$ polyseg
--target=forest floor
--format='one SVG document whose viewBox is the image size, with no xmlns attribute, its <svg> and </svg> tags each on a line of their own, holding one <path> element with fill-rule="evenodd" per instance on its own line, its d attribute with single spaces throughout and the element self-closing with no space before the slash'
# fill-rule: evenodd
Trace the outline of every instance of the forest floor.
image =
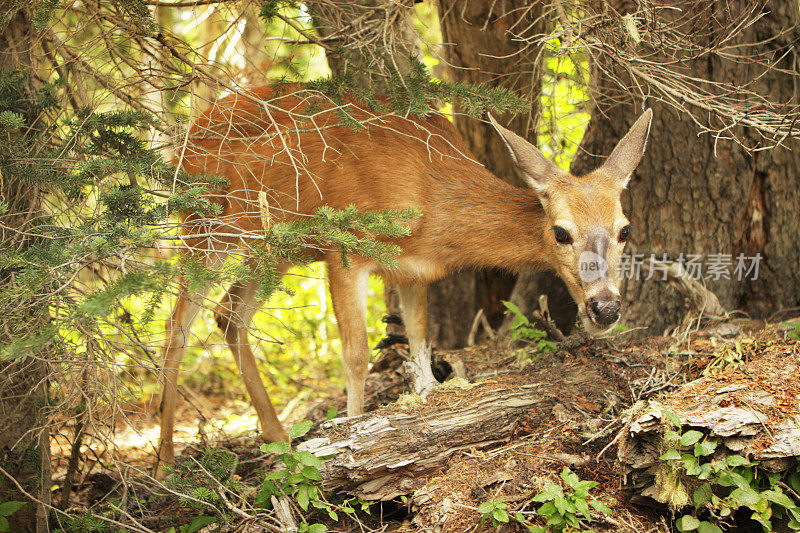
<svg viewBox="0 0 800 533">
<path fill-rule="evenodd" d="M 315 422 L 309 433 L 295 440 L 303 446 L 348 439 L 346 458 L 330 458 L 326 467 L 308 460 L 308 478 L 296 477 L 288 492 L 295 491 L 294 497 L 271 499 L 276 509 L 261 512 L 254 505 L 266 473 L 278 470 L 274 456 L 260 451 L 250 417 L 239 416 L 241 426 L 252 425 L 245 435 L 214 440 L 204 436 L 185 448 L 175 473 L 162 484 L 146 477 L 153 449 L 119 433 L 115 452 L 84 459 L 84 467 L 66 510 L 110 518 L 126 530 L 147 531 L 281 531 L 294 524 L 302 531 L 392 531 L 401 532 L 532 531 L 546 522 L 538 512 L 550 490 L 565 495 L 580 521 L 580 528 L 598 531 L 674 531 L 675 512 L 625 482 L 632 468 L 618 460 L 617 443 L 627 434 L 633 416 L 655 400 L 669 404 L 677 411 L 724 385 L 765 390 L 779 396 L 775 409 L 778 418 L 798 415 L 800 342 L 790 337 L 794 329 L 784 323 L 771 325 L 740 319 L 678 337 L 653 337 L 629 341 L 624 334 L 608 340 L 571 344 L 569 339 L 550 353 L 543 353 L 534 345 L 513 348 L 492 344 L 436 353 L 440 372 L 461 375 L 423 400 L 403 394 L 403 345 L 384 349 L 367 381 L 367 415 L 354 418 L 334 418 L 345 411 L 344 394 L 324 399 L 309 407 L 304 419 Z M 511 398 L 513 407 L 490 415 L 492 426 L 477 420 L 438 442 L 433 426 L 448 425 L 448 417 L 487 417 L 485 404 Z M 221 419 L 248 409 L 228 398 L 203 398 L 205 409 Z M 307 492 L 313 502 L 305 512 L 296 488 L 316 477 L 315 470 L 325 474 L 324 495 L 314 504 L 316 490 Z M 158 428 L 152 417 L 141 415 L 130 421 L 139 436 L 155 443 Z M 762 531 L 762 526 L 738 512 L 726 525 L 731 531 Z M 377 439 L 363 452 L 358 452 L 358 441 L 368 425 L 380 425 Z M 178 427 L 197 427 L 196 412 L 180 409 Z M 63 466 L 54 472 L 56 502 L 65 484 Z M 62 520 L 63 530 L 90 531 L 85 525 Z M 52 450 L 57 459 L 71 454 L 67 445 Z M 393 454 L 388 467 L 377 467 L 386 454 Z M 740 396 L 719 405 L 748 403 Z M 578 494 L 569 487 L 581 480 L 594 482 L 579 485 Z M 401 426 L 399 439 L 390 430 Z M 786 524 L 775 522 L 776 532 Z"/>
</svg>

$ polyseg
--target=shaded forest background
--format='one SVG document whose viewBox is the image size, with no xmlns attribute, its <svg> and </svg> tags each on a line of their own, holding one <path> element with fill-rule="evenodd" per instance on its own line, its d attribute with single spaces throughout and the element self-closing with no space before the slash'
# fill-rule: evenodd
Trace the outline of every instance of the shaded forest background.
<svg viewBox="0 0 800 533">
<path fill-rule="evenodd" d="M 800 230 L 798 124 L 798 3 L 748 0 L 685 2 L 535 2 L 527 0 L 411 2 L 312 0 L 305 2 L 142 0 L 7 2 L 0 9 L 0 241 L 0 308 L 3 317 L 0 380 L 4 413 L 0 443 L 7 448 L 0 497 L 14 500 L 18 485 L 9 482 L 13 466 L 26 491 L 49 503 L 48 436 L 65 450 L 114 443 L 128 413 L 154 410 L 164 323 L 177 273 L 196 283 L 212 282 L 218 294 L 226 282 L 248 274 L 233 262 L 218 272 L 194 271 L 177 257 L 178 211 L 207 211 L 201 194 L 214 184 L 214 176 L 188 177 L 174 167 L 191 119 L 221 96 L 266 83 L 338 79 L 329 89 L 355 88 L 397 92 L 409 107 L 439 110 L 451 117 L 479 160 L 499 176 L 519 185 L 503 146 L 483 117 L 485 110 L 502 105 L 475 88 L 476 99 L 442 97 L 431 90 L 437 80 L 508 88 L 531 105 L 525 112 L 501 115 L 500 121 L 532 141 L 563 168 L 579 174 L 597 166 L 642 109 L 651 106 L 656 114 L 648 152 L 623 201 L 636 231 L 627 252 L 678 260 L 680 254 L 762 256 L 758 279 L 702 279 L 727 310 L 770 319 L 800 305 L 800 252 L 794 241 Z M 342 389 L 338 341 L 321 269 L 314 265 L 295 268 L 257 316 L 253 340 L 274 400 L 290 414 L 299 401 Z M 510 298 L 528 313 L 538 307 L 538 295 L 546 292 L 555 321 L 567 331 L 576 309 L 553 274 L 510 275 L 502 272 L 463 273 L 441 282 L 431 291 L 430 316 L 433 339 L 441 349 L 463 346 L 477 311 L 483 309 L 493 327 L 503 327 L 502 300 Z M 209 312 L 195 326 L 183 376 L 186 394 L 243 390 Z M 681 325 L 688 304 L 666 283 L 642 279 L 625 281 L 625 327 L 656 333 Z M 376 344 L 385 331 L 379 320 L 392 296 L 376 281 L 370 285 L 370 339 Z M 155 437 L 140 433 L 131 446 L 150 447 Z M 229 416 L 230 428 L 254 423 L 249 417 Z M 414 55 L 426 69 L 415 69 Z"/>
</svg>

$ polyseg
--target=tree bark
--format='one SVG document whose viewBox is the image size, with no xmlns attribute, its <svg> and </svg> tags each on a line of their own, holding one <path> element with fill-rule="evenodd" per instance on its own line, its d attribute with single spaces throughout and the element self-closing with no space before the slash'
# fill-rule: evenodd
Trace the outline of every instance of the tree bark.
<svg viewBox="0 0 800 533">
<path fill-rule="evenodd" d="M 525 0 L 495 2 L 491 0 L 470 1 L 458 0 L 440 0 L 440 15 L 444 46 L 444 55 L 451 68 L 450 75 L 456 80 L 472 84 L 486 83 L 509 88 L 528 97 L 531 103 L 531 110 L 526 116 L 498 117 L 508 128 L 536 144 L 540 88 L 539 48 L 530 46 L 512 38 L 512 32 L 530 24 L 541 25 L 541 5 Z M 431 286 L 429 290 L 429 329 L 431 338 L 439 348 L 457 348 L 465 345 L 471 323 L 478 310 L 483 308 L 492 326 L 497 327 L 503 322 L 504 307 L 501 302 L 514 293 L 516 302 L 524 310 L 533 310 L 539 294 L 545 292 L 553 304 L 559 327 L 567 330 L 575 317 L 575 309 L 563 283 L 552 273 L 526 273 L 518 277 L 501 271 L 457 273 Z M 481 122 L 456 114 L 454 123 L 477 158 L 497 176 L 515 185 L 525 186 L 516 173 L 506 147 L 488 122 Z M 565 310 L 561 310 L 561 302 L 566 302 Z"/>
<path fill-rule="evenodd" d="M 0 501 L 26 501 L 25 506 L 9 517 L 11 531 L 48 531 L 47 516 L 50 499 L 50 467 L 49 428 L 47 420 L 47 390 L 48 368 L 43 350 L 34 348 L 28 356 L 16 360 L 0 359 L 0 492 Z M 23 89 L 22 98 L 32 98 L 37 85 L 35 60 L 42 54 L 31 21 L 32 8 L 16 4 L 12 7 L 0 8 L 0 71 L 28 71 L 27 87 Z M 0 193 L 9 210 L 3 216 L 4 228 L 0 234 L 0 247 L 13 248 L 24 246 L 25 234 L 8 228 L 24 229 L 27 222 L 39 212 L 40 194 L 33 186 L 7 178 L 0 181 Z M 3 317 L 3 327 L 0 331 L 0 345 L 7 346 L 30 335 L 49 323 L 48 303 L 22 300 L 0 310 Z M 16 268 L 0 269 L 0 283 L 7 285 L 15 283 Z M 44 117 L 28 117 L 31 123 Z"/>
<path fill-rule="evenodd" d="M 780 148 L 749 152 L 734 142 L 701 133 L 691 116 L 655 101 L 645 102 L 620 93 L 619 86 L 610 79 L 609 74 L 628 80 L 611 62 L 600 55 L 601 68 L 594 68 L 593 94 L 597 105 L 571 171 L 578 175 L 594 169 L 603 161 L 593 154 L 608 155 L 643 107 L 653 107 L 654 120 L 646 153 L 623 196 L 623 207 L 635 229 L 627 254 L 643 254 L 646 261 L 653 252 L 659 259 L 664 252 L 674 261 L 682 254 L 702 254 L 705 263 L 709 254 L 731 254 L 731 275 L 739 253 L 749 258 L 761 253 L 758 279 L 714 279 L 710 277 L 703 280 L 726 309 L 741 309 L 754 317 L 767 317 L 778 310 L 800 305 L 800 251 L 795 240 L 800 230 L 800 197 L 797 193 L 797 176 L 800 171 L 800 143 L 788 137 Z M 767 71 L 752 62 L 727 60 L 715 53 L 692 61 L 682 61 L 679 68 L 697 78 L 713 81 L 747 83 L 751 90 L 786 108 L 798 104 L 795 77 L 787 73 L 797 69 L 791 52 Z M 682 297 L 662 281 L 648 280 L 644 268 L 640 279 L 624 280 L 625 322 L 632 326 L 646 326 L 656 334 L 679 322 L 686 308 Z M 764 16 L 735 36 L 726 47 L 754 43 L 777 61 L 798 39 L 798 12 L 796 3 L 769 2 L 764 7 Z M 702 37 L 709 40 L 728 14 L 741 12 L 750 1 L 738 0 L 722 4 L 713 2 L 676 2 L 683 12 L 698 10 L 712 32 Z M 755 149 L 762 143 L 758 133 L 743 126 L 736 126 L 734 133 Z M 656 28 L 671 24 L 672 10 L 663 9 L 652 24 Z M 691 109 L 698 116 L 708 116 L 704 110 Z"/>
</svg>

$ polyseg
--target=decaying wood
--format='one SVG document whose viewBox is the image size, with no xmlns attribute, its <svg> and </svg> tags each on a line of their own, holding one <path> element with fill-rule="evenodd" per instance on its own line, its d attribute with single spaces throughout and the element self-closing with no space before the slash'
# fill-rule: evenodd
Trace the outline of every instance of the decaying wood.
<svg viewBox="0 0 800 533">
<path fill-rule="evenodd" d="M 310 451 L 318 456 L 336 455 L 324 463 L 325 489 L 346 490 L 367 499 L 386 500 L 413 492 L 424 480 L 424 475 L 440 469 L 452 455 L 460 451 L 491 446 L 508 439 L 523 418 L 540 418 L 548 415 L 557 401 L 555 397 L 538 394 L 539 383 L 517 387 L 513 390 L 501 389 L 485 391 L 472 398 L 463 393 L 454 398 L 452 409 L 436 410 L 429 413 L 421 412 L 411 399 L 408 409 L 412 412 L 396 412 L 330 420 L 322 425 L 328 436 L 313 439 L 299 445 L 297 449 Z"/>
<path fill-rule="evenodd" d="M 717 375 L 696 380 L 685 385 L 661 402 L 642 403 L 632 409 L 633 415 L 624 429 L 618 449 L 618 459 L 622 466 L 626 484 L 640 493 L 665 503 L 673 503 L 674 493 L 661 485 L 667 478 L 662 475 L 666 464 L 658 458 L 669 448 L 662 436 L 669 425 L 663 411 L 670 411 L 680 418 L 681 430 L 696 429 L 719 442 L 714 459 L 723 459 L 730 454 L 739 454 L 758 461 L 764 469 L 776 472 L 786 470 L 794 464 L 794 458 L 800 455 L 800 403 L 797 396 L 800 391 L 800 359 L 795 346 L 787 352 L 763 358 Z"/>
<path fill-rule="evenodd" d="M 565 421 L 587 420 L 604 417 L 629 401 L 631 382 L 646 377 L 652 368 L 644 358 L 635 365 L 621 354 L 613 360 L 593 356 L 590 348 L 577 349 L 577 354 L 550 354 L 531 364 L 508 362 L 499 367 L 480 346 L 458 352 L 459 361 L 475 384 L 469 384 L 463 379 L 450 382 L 434 392 L 423 403 L 418 397 L 406 396 L 374 413 L 324 422 L 313 434 L 313 439 L 300 444 L 297 449 L 310 451 L 318 456 L 334 456 L 324 462 L 325 489 L 337 492 L 347 492 L 375 500 L 385 500 L 412 494 L 449 464 L 451 458 L 476 450 L 492 448 L 543 428 L 564 425 Z M 608 423 L 598 419 L 595 431 Z"/>
</svg>

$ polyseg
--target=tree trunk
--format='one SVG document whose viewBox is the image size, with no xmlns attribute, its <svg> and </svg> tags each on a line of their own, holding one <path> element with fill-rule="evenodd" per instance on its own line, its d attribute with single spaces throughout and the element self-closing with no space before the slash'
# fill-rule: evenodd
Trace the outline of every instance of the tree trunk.
<svg viewBox="0 0 800 533">
<path fill-rule="evenodd" d="M 538 60 L 539 49 L 512 39 L 512 32 L 537 21 L 541 15 L 541 6 L 526 0 L 498 2 L 490 0 L 471 1 L 457 0 L 440 0 L 440 14 L 445 58 L 452 67 L 450 75 L 456 80 L 472 84 L 486 83 L 509 88 L 528 97 L 532 105 L 530 113 L 524 116 L 500 117 L 501 122 L 512 130 L 536 144 L 539 111 L 540 79 Z M 513 289 L 522 308 L 531 309 L 540 292 L 545 292 L 555 304 L 571 300 L 562 282 L 552 273 L 526 273 L 518 278 L 504 271 L 457 273 L 431 286 L 429 290 L 429 329 L 431 338 L 439 348 L 457 348 L 464 345 L 473 319 L 479 309 L 483 308 L 491 325 L 496 327 L 502 323 L 504 310 L 501 301 L 509 299 Z M 497 176 L 519 186 L 525 186 L 516 174 L 506 147 L 488 122 L 481 122 L 455 114 L 454 123 L 476 157 Z M 568 328 L 575 316 L 574 305 L 556 316 L 565 317 L 558 325 Z"/>
<path fill-rule="evenodd" d="M 0 359 L 0 473 L 0 501 L 21 501 L 27 504 L 9 518 L 11 531 L 48 531 L 47 514 L 50 501 L 50 470 L 49 427 L 47 423 L 47 366 L 45 355 L 40 348 L 34 348 L 28 356 L 16 360 Z M 36 34 L 31 22 L 31 7 L 20 8 L 18 3 L 15 7 L 0 9 L 0 71 L 28 71 L 28 82 L 22 98 L 31 98 L 36 87 L 34 59 L 41 56 Z M 23 229 L 29 220 L 38 213 L 40 196 L 37 190 L 29 185 L 6 178 L 0 180 L 0 193 L 8 209 L 3 218 L 4 228 L 0 234 L 0 246 L 19 249 L 26 238 L 14 229 Z M 0 346 L 7 347 L 47 325 L 49 316 L 47 303 L 22 299 L 0 310 L 4 325 L 0 333 Z M 16 284 L 17 268 L 0 269 L 0 284 Z M 44 118 L 33 116 L 30 121 Z"/>
<path fill-rule="evenodd" d="M 623 197 L 623 207 L 635 229 L 627 254 L 642 254 L 646 262 L 654 252 L 659 259 L 664 252 L 672 261 L 684 254 L 703 254 L 703 280 L 726 309 L 741 309 L 755 317 L 767 317 L 777 310 L 800 305 L 800 251 L 795 240 L 800 230 L 800 202 L 796 178 L 800 172 L 800 143 L 789 137 L 780 148 L 749 152 L 735 142 L 701 133 L 692 116 L 661 103 L 621 97 L 609 74 L 629 82 L 627 75 L 609 61 L 594 69 L 593 92 L 597 105 L 572 170 L 577 176 L 598 166 L 602 160 L 590 154 L 609 154 L 616 142 L 626 131 L 643 107 L 653 107 L 654 119 L 647 150 Z M 715 53 L 691 61 L 670 57 L 684 73 L 713 82 L 747 83 L 749 88 L 787 111 L 798 104 L 794 57 L 790 52 L 765 73 L 765 66 L 742 60 L 730 61 Z M 637 281 L 635 268 L 629 280 L 624 280 L 625 321 L 632 326 L 646 326 L 656 333 L 679 322 L 685 307 L 682 297 L 662 281 L 648 280 L 645 268 Z M 774 62 L 783 56 L 797 39 L 798 3 L 768 2 L 763 16 L 724 44 L 732 49 L 746 43 L 757 43 L 758 52 L 770 52 Z M 742 13 L 749 0 L 727 2 L 678 2 L 682 14 L 696 12 L 706 21 L 703 39 L 719 38 L 732 13 Z M 705 270 L 713 259 L 710 254 L 729 254 L 730 279 L 716 279 Z M 740 253 L 746 258 L 761 255 L 757 280 L 751 274 L 739 280 L 734 270 Z M 763 141 L 757 132 L 744 126 L 735 126 L 733 133 L 754 149 Z M 665 19 L 678 11 L 661 9 L 652 27 L 663 27 L 676 22 Z M 687 109 L 713 126 L 715 120 L 705 111 L 687 105 Z M 641 91 L 641 80 L 628 85 Z M 696 28 L 682 28 L 686 32 L 696 36 Z"/>
</svg>

